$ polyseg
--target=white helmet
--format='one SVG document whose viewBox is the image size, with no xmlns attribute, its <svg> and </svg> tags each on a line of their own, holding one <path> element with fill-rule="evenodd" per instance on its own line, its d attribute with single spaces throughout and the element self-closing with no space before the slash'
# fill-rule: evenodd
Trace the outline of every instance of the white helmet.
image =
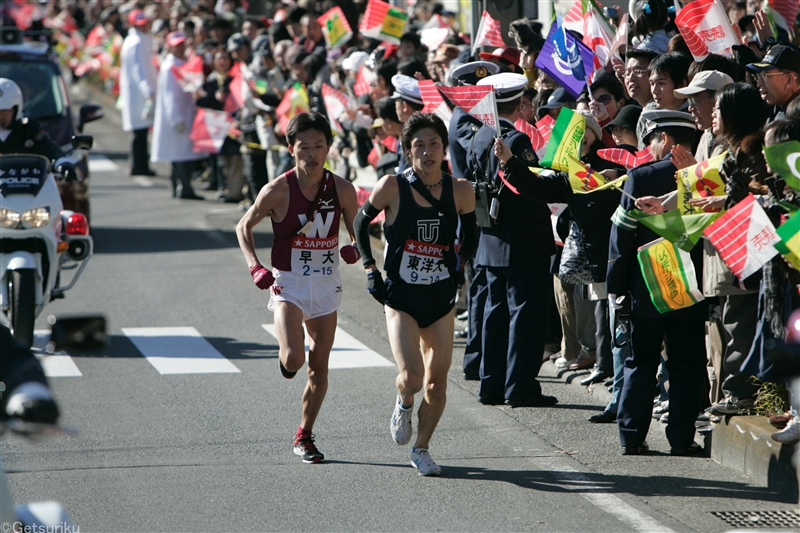
<svg viewBox="0 0 800 533">
<path fill-rule="evenodd" d="M 16 106 L 16 112 L 13 121 L 17 121 L 22 117 L 23 101 L 23 97 L 21 89 L 19 87 L 13 80 L 5 78 L 0 78 L 0 110 L 5 110 L 14 108 Z"/>
</svg>

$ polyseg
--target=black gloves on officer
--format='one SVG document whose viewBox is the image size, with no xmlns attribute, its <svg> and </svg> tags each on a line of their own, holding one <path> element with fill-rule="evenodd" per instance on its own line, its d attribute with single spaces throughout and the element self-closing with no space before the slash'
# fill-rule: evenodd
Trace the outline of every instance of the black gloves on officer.
<svg viewBox="0 0 800 533">
<path fill-rule="evenodd" d="M 72 162 L 56 162 L 55 173 L 60 174 L 66 182 L 73 182 L 78 180 L 78 176 L 76 167 Z"/>
</svg>

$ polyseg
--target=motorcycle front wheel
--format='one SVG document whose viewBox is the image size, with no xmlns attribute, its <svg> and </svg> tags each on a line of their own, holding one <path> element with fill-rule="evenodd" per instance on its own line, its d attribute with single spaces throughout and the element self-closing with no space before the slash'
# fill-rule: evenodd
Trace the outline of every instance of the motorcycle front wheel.
<svg viewBox="0 0 800 533">
<path fill-rule="evenodd" d="M 35 271 L 31 269 L 22 269 L 9 272 L 9 299 L 8 316 L 14 338 L 29 348 L 32 346 L 34 337 L 35 307 Z"/>
</svg>

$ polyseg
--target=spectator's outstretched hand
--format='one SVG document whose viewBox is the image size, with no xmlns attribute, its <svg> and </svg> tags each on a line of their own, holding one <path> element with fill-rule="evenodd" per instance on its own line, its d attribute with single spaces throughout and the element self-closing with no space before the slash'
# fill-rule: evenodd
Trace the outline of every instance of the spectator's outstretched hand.
<svg viewBox="0 0 800 533">
<path fill-rule="evenodd" d="M 674 145 L 671 151 L 673 162 L 678 169 L 682 169 L 697 164 L 696 158 L 681 145 Z"/>
</svg>

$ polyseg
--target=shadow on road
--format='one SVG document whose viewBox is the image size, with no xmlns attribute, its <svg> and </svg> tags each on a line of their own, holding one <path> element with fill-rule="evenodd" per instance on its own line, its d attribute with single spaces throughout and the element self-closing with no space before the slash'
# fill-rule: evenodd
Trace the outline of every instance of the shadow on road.
<svg viewBox="0 0 800 533">
<path fill-rule="evenodd" d="M 95 227 L 90 231 L 94 242 L 94 254 L 128 254 L 173 252 L 238 248 L 239 244 L 234 231 L 157 228 L 123 228 Z M 262 248 L 272 247 L 273 237 L 271 233 L 258 232 L 254 234 L 256 248 Z"/>
</svg>

